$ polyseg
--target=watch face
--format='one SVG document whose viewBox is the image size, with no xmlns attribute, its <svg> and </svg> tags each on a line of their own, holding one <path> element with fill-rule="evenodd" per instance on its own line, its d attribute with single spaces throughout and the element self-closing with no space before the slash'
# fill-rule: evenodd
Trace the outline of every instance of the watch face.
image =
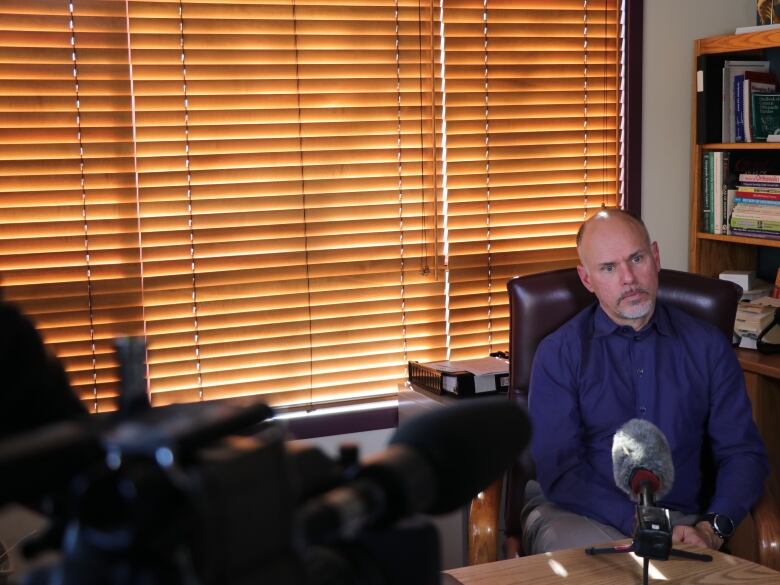
<svg viewBox="0 0 780 585">
<path fill-rule="evenodd" d="M 733 521 L 729 517 L 719 514 L 715 514 L 712 520 L 713 527 L 718 534 L 724 537 L 730 537 L 733 533 L 735 528 Z"/>
</svg>

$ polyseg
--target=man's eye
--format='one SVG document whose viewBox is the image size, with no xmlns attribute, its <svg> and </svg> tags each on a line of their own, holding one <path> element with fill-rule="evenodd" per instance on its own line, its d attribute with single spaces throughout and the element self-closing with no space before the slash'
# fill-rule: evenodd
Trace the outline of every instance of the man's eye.
<svg viewBox="0 0 780 585">
<path fill-rule="evenodd" d="M 632 260 L 635 263 L 639 263 L 642 261 L 643 257 L 642 255 L 637 255 L 633 257 Z"/>
<path fill-rule="evenodd" d="M 613 272 L 615 267 L 614 266 L 613 264 L 607 264 L 602 267 L 602 270 L 606 272 Z"/>
</svg>

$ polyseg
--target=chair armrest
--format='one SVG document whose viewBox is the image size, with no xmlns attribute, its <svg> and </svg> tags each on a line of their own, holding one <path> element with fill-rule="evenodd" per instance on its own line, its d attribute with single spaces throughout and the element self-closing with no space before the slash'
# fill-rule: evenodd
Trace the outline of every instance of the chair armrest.
<svg viewBox="0 0 780 585">
<path fill-rule="evenodd" d="M 752 515 L 756 527 L 757 549 L 757 562 L 780 572 L 780 490 L 774 474 L 766 483 L 762 497 L 752 511 Z"/>
<path fill-rule="evenodd" d="M 499 506 L 500 506 L 503 477 L 494 482 L 474 498 L 470 505 L 468 521 L 468 565 L 480 564 L 497 560 Z"/>
</svg>

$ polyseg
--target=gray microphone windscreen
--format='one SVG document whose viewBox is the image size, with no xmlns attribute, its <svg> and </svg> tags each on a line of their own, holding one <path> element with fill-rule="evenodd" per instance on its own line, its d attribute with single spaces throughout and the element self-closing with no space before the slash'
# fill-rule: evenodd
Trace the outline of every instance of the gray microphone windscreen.
<svg viewBox="0 0 780 585">
<path fill-rule="evenodd" d="M 674 466 L 670 449 L 667 439 L 659 428 L 649 421 L 640 419 L 631 419 L 617 430 L 613 438 L 612 455 L 614 480 L 618 487 L 634 499 L 637 491 L 636 486 L 632 486 L 632 477 L 635 471 L 641 469 L 652 473 L 659 481 L 659 486 L 654 490 L 657 498 L 661 498 L 671 490 L 674 479 Z"/>
</svg>

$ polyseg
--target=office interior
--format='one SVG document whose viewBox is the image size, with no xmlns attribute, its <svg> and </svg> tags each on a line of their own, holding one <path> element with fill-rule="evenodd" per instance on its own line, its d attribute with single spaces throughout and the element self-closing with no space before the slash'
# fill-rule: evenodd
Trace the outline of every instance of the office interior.
<svg viewBox="0 0 780 585">
<path fill-rule="evenodd" d="M 691 104 L 693 39 L 733 32 L 736 27 L 755 25 L 756 0 L 644 0 L 642 82 L 641 215 L 650 233 L 659 243 L 662 267 L 687 271 L 689 239 L 689 197 L 691 181 Z M 359 446 L 361 456 L 367 457 L 384 449 L 395 429 L 390 427 L 356 432 L 339 433 L 336 429 L 323 436 L 312 436 L 304 440 L 335 456 L 341 444 L 353 443 Z M 443 569 L 465 565 L 463 534 L 445 540 L 445 548 L 442 552 Z M 36 519 L 6 510 L 0 519 L 15 534 L 23 533 L 35 525 Z M 462 516 L 456 515 L 440 520 L 443 530 L 453 533 L 463 529 Z"/>
</svg>

